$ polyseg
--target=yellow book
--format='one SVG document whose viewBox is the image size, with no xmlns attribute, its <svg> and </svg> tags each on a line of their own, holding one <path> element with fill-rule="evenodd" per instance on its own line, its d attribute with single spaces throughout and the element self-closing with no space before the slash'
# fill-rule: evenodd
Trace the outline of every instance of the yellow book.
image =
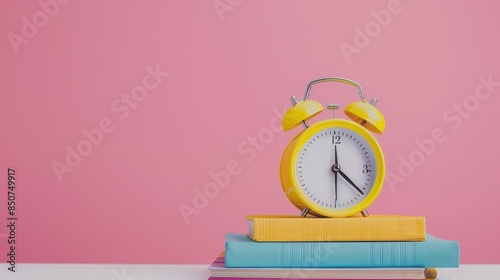
<svg viewBox="0 0 500 280">
<path fill-rule="evenodd" d="M 343 218 L 323 218 L 313 217 L 291 216 L 251 215 L 247 217 L 249 230 L 248 235 L 253 241 L 424 241 L 426 237 L 425 217 L 421 216 L 377 215 L 371 215 L 367 217 L 358 216 Z"/>
</svg>

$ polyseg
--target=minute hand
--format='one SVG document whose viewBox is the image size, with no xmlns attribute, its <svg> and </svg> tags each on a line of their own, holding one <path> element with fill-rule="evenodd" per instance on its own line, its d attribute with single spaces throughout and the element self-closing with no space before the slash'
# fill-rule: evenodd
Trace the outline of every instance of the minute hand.
<svg viewBox="0 0 500 280">
<path fill-rule="evenodd" d="M 343 171 L 339 170 L 338 173 L 340 173 L 341 176 L 348 182 L 359 192 L 363 195 L 365 194 L 361 191 L 362 190 L 358 188 L 352 180 L 348 177 L 347 176 Z"/>
</svg>

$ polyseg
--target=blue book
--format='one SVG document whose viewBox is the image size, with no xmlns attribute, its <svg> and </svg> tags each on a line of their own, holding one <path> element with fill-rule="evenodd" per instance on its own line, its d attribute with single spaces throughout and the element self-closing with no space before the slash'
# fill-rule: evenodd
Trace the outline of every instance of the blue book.
<svg viewBox="0 0 500 280">
<path fill-rule="evenodd" d="M 255 242 L 246 235 L 242 234 L 226 234 L 225 267 L 267 268 L 381 268 L 414 267 L 426 268 L 433 267 L 459 267 L 459 242 L 436 238 L 427 234 L 425 241 L 389 242 L 344 242 Z"/>
</svg>

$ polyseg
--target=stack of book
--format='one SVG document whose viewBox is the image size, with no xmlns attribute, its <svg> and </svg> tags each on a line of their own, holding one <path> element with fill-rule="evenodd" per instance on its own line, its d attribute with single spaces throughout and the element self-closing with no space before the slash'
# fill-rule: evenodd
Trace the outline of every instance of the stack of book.
<svg viewBox="0 0 500 280">
<path fill-rule="evenodd" d="M 326 218 L 291 216 L 248 216 L 248 234 L 226 234 L 226 243 L 225 250 L 210 266 L 210 280 L 251 279 L 420 279 L 434 279 L 437 275 L 437 267 L 459 267 L 459 245 L 457 241 L 440 239 L 426 233 L 425 217 L 417 216 L 381 216 L 373 215 L 366 217 L 359 216 L 344 218 Z"/>
</svg>

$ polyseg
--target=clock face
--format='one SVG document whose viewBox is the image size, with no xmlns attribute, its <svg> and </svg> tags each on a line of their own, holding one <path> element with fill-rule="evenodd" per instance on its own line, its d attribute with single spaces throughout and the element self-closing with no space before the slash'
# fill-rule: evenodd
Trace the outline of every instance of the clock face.
<svg viewBox="0 0 500 280">
<path fill-rule="evenodd" d="M 372 189 L 376 180 L 377 169 L 376 160 L 372 147 L 361 135 L 354 131 L 343 127 L 331 127 L 320 130 L 307 139 L 299 150 L 296 158 L 295 169 L 299 188 L 303 195 L 310 203 L 318 205 L 334 210 L 339 210 L 351 208 L 364 200 Z"/>
</svg>

